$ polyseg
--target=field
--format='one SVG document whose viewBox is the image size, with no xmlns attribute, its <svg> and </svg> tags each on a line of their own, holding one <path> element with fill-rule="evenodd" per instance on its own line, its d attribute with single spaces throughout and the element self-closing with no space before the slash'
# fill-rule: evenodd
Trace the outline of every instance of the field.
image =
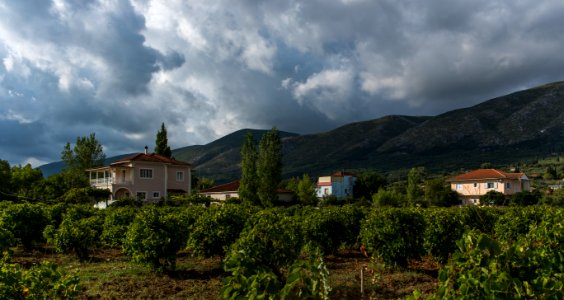
<svg viewBox="0 0 564 300">
<path fill-rule="evenodd" d="M 203 259 L 193 257 L 185 252 L 178 253 L 177 270 L 160 273 L 156 273 L 144 266 L 131 262 L 127 256 L 123 255 L 121 249 L 99 249 L 94 252 L 90 261 L 82 263 L 72 255 L 55 253 L 54 249 L 47 247 L 41 250 L 25 251 L 19 248 L 14 251 L 13 261 L 27 267 L 38 264 L 43 260 L 48 260 L 56 263 L 68 273 L 78 275 L 81 279 L 80 283 L 82 290 L 79 299 L 220 299 L 220 291 L 223 278 L 229 274 L 223 271 L 219 257 Z M 388 268 L 375 270 L 375 265 L 358 251 L 342 250 L 338 254 L 324 257 L 330 273 L 331 299 L 394 299 L 412 294 L 415 288 L 425 293 L 432 293 L 437 287 L 438 266 L 429 256 L 421 261 L 413 261 L 407 269 Z M 364 266 L 364 297 L 361 296 L 360 271 Z"/>
</svg>

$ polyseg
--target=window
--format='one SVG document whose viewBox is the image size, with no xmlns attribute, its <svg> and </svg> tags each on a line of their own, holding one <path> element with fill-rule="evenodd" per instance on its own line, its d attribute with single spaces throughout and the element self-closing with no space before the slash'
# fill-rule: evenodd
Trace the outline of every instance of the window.
<svg viewBox="0 0 564 300">
<path fill-rule="evenodd" d="M 157 192 L 153 192 L 152 197 L 153 195 L 153 199 L 157 199 L 160 198 L 160 192 L 156 191 Z"/>
<path fill-rule="evenodd" d="M 176 181 L 184 181 L 184 172 L 182 171 L 177 171 L 176 174 Z"/>
<path fill-rule="evenodd" d="M 230 194 L 226 194 L 225 197 L 226 199 L 230 199 L 231 197 L 231 195 Z"/>
<path fill-rule="evenodd" d="M 472 185 L 476 188 L 478 185 L 479 184 L 475 183 Z"/>
<path fill-rule="evenodd" d="M 511 183 L 507 182 L 509 183 L 506 183 L 506 189 L 511 189 Z"/>
<path fill-rule="evenodd" d="M 456 184 L 456 190 L 462 190 L 462 184 Z"/>
<path fill-rule="evenodd" d="M 486 188 L 488 189 L 492 189 L 496 188 L 496 186 L 495 182 L 487 182 L 486 184 Z"/>
<path fill-rule="evenodd" d="M 146 192 L 137 192 L 137 199 L 140 200 L 146 200 Z"/>
<path fill-rule="evenodd" d="M 149 179 L 153 178 L 153 170 L 151 169 L 142 169 L 144 168 L 140 169 L 140 178 L 144 178 Z"/>
</svg>

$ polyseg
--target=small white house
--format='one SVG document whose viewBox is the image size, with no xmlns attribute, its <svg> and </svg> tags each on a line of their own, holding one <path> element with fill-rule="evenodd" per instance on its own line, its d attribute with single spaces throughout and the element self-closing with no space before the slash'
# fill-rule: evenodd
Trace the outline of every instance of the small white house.
<svg viewBox="0 0 564 300">
<path fill-rule="evenodd" d="M 353 189 L 355 182 L 356 178 L 354 174 L 349 172 L 339 171 L 330 176 L 325 176 L 319 177 L 317 185 L 317 197 L 321 198 L 328 196 L 334 196 L 339 199 L 342 199 L 348 197 L 353 196 Z"/>
</svg>

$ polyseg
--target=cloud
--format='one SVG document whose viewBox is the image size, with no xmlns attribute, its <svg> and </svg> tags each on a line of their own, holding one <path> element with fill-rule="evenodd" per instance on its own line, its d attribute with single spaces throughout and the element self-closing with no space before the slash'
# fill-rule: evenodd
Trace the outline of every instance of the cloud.
<svg viewBox="0 0 564 300">
<path fill-rule="evenodd" d="M 141 151 L 145 144 L 151 146 L 161 122 L 166 123 L 172 148 L 207 142 L 241 128 L 271 128 L 306 133 L 328 130 L 344 123 L 395 114 L 437 114 L 451 109 L 469 106 L 505 93 L 564 78 L 564 38 L 558 30 L 564 26 L 564 4 L 557 1 L 484 1 L 440 0 L 428 2 L 414 1 L 315 0 L 309 1 L 205 1 L 158 0 L 80 1 L 63 0 L 0 2 L 0 155 L 12 163 L 56 161 L 65 143 L 95 131 L 109 155 Z"/>
</svg>

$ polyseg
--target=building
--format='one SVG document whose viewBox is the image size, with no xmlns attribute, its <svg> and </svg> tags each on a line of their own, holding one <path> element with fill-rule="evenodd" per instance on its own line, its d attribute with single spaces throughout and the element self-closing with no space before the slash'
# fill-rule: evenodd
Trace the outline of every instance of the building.
<svg viewBox="0 0 564 300">
<path fill-rule="evenodd" d="M 91 186 L 100 189 L 107 189 L 111 191 L 110 200 L 118 199 L 124 197 L 136 197 L 139 199 L 147 201 L 156 201 L 162 199 L 166 199 L 169 194 L 191 194 L 191 164 L 153 153 L 147 153 L 147 146 L 144 153 L 140 153 L 129 156 L 114 162 L 107 166 L 96 168 L 88 169 Z"/>
<path fill-rule="evenodd" d="M 328 196 L 334 196 L 339 199 L 342 199 L 353 196 L 353 189 L 355 182 L 356 178 L 354 174 L 349 172 L 339 171 L 330 176 L 325 176 L 319 177 L 317 185 L 317 197 L 321 198 Z"/>
<path fill-rule="evenodd" d="M 224 201 L 233 198 L 239 198 L 238 190 L 240 185 L 240 181 L 236 180 L 225 184 L 215 186 L 211 188 L 200 191 L 199 194 L 211 197 L 212 199 L 220 201 Z M 283 189 L 277 189 L 278 197 L 278 201 L 289 202 L 294 200 L 294 194 L 292 191 Z"/>
<path fill-rule="evenodd" d="M 447 180 L 451 185 L 451 189 L 457 192 L 464 204 L 479 204 L 479 197 L 490 191 L 496 191 L 502 193 L 507 196 L 510 196 L 516 193 L 530 190 L 530 185 L 528 177 L 523 173 L 508 173 L 494 169 L 480 169 L 453 177 Z"/>
</svg>

